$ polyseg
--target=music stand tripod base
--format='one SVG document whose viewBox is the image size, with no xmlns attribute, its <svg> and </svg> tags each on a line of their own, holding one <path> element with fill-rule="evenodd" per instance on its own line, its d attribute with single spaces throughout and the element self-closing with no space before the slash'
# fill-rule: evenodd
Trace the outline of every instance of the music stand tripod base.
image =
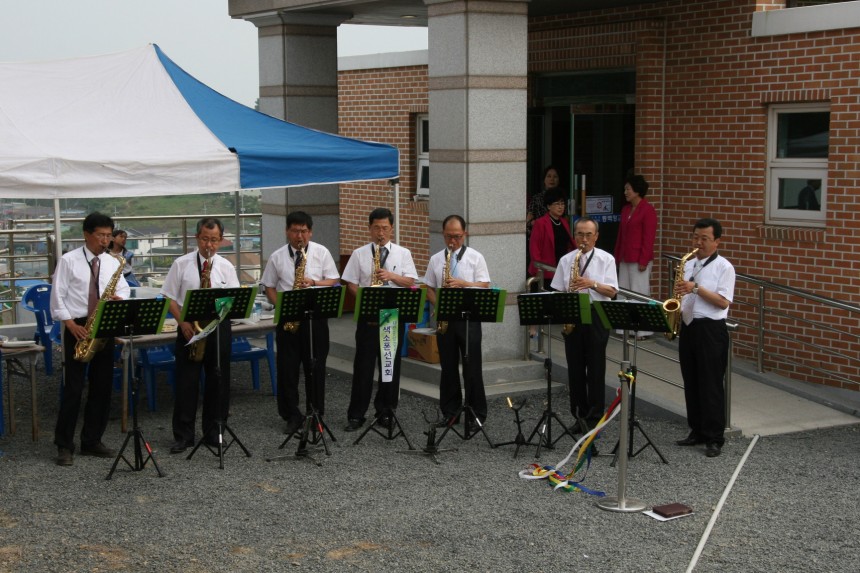
<svg viewBox="0 0 860 573">
<path fill-rule="evenodd" d="M 608 511 L 626 513 L 643 512 L 648 506 L 643 502 L 635 498 L 628 498 L 619 500 L 617 497 L 612 496 L 602 498 L 595 503 L 601 509 Z"/>
<path fill-rule="evenodd" d="M 372 431 L 389 441 L 394 440 L 402 436 L 406 442 L 410 451 L 415 449 L 412 445 L 408 437 L 404 431 L 396 415 L 396 411 L 391 408 L 387 427 L 383 423 L 380 417 L 375 417 L 373 421 L 360 435 L 353 443 L 353 445 L 359 444 L 364 437 L 371 431 Z M 381 430 L 376 426 L 378 425 L 384 428 Z"/>
<path fill-rule="evenodd" d="M 442 464 L 437 455 L 441 453 L 458 451 L 456 448 L 439 448 L 436 439 L 436 427 L 435 423 L 430 423 L 425 416 L 425 421 L 427 421 L 429 425 L 428 431 L 426 432 L 427 440 L 424 448 L 420 450 L 415 449 L 410 446 L 410 450 L 400 450 L 399 453 L 423 455 L 429 456 L 437 465 Z"/>
</svg>

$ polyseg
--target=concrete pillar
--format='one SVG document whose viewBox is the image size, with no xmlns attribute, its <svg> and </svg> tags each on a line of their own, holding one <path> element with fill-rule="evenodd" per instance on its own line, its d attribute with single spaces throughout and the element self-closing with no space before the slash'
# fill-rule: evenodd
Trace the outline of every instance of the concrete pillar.
<svg viewBox="0 0 860 573">
<path fill-rule="evenodd" d="M 528 2 L 521 0 L 423 0 L 428 7 L 429 43 L 429 91 L 431 196 L 430 201 L 431 253 L 442 249 L 441 222 L 450 213 L 460 214 L 467 220 L 470 245 L 482 253 L 487 261 L 493 285 L 508 291 L 508 303 L 503 324 L 484 327 L 483 360 L 511 359 L 522 357 L 523 339 L 516 304 L 516 294 L 524 289 L 526 272 L 525 259 L 526 124 L 527 118 L 527 24 Z"/>
<path fill-rule="evenodd" d="M 246 18 L 258 26 L 259 40 L 260 93 L 259 108 L 261 112 L 293 123 L 331 133 L 338 132 L 337 97 L 337 27 L 346 17 L 317 14 L 303 14 L 277 13 L 264 16 Z M 267 259 L 272 252 L 284 244 L 286 215 L 293 210 L 305 210 L 314 218 L 314 241 L 324 244 L 336 258 L 339 251 L 339 190 L 337 185 L 316 185 L 296 188 L 264 190 L 262 196 L 263 258 Z"/>
</svg>

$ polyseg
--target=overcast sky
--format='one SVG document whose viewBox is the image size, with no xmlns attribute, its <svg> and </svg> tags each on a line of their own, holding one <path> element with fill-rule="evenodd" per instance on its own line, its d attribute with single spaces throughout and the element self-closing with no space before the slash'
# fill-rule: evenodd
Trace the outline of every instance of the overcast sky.
<svg viewBox="0 0 860 573">
<path fill-rule="evenodd" d="M 152 43 L 158 44 L 169 57 L 189 73 L 223 94 L 248 106 L 253 106 L 258 96 L 258 71 L 257 32 L 253 23 L 229 18 L 226 0 L 3 0 L 0 4 L 0 61 L 25 61 L 68 58 L 118 52 Z M 340 56 L 427 49 L 427 28 L 374 27 L 341 25 L 338 32 L 338 52 Z"/>
</svg>

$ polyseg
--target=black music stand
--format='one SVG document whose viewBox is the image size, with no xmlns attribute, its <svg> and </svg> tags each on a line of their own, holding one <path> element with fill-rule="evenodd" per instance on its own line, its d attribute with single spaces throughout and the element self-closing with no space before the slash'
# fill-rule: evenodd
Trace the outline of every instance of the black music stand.
<svg viewBox="0 0 860 573">
<path fill-rule="evenodd" d="M 587 293 L 558 292 L 520 293 L 517 300 L 521 325 L 539 325 L 546 324 L 548 332 L 553 324 L 592 324 L 590 298 Z M 535 434 L 539 436 L 534 458 L 539 458 L 542 447 L 553 449 L 555 443 L 567 434 L 576 441 L 576 436 L 561 420 L 552 408 L 552 373 L 551 342 L 547 347 L 547 356 L 544 361 L 545 376 L 547 387 L 546 409 L 526 442 L 530 444 Z M 554 441 L 552 437 L 552 422 L 553 418 L 564 430 Z M 582 433 L 587 431 L 581 420 L 578 420 Z"/>
<path fill-rule="evenodd" d="M 306 386 L 311 392 L 306 391 L 306 414 L 300 429 L 294 430 L 283 440 L 278 449 L 283 449 L 292 437 L 296 437 L 299 442 L 295 458 L 310 457 L 307 447 L 308 442 L 314 445 L 322 441 L 326 455 L 331 455 L 325 436 L 326 431 L 333 442 L 337 440 L 323 419 L 323 415 L 317 410 L 312 400 L 317 382 L 314 377 L 316 362 L 313 343 L 313 320 L 318 319 L 340 318 L 345 295 L 345 286 L 330 286 L 328 287 L 316 287 L 278 292 L 275 313 L 276 328 L 284 328 L 285 323 L 292 322 L 307 321 L 308 325 L 307 335 L 309 339 L 310 361 L 309 375 L 306 370 Z M 265 459 L 271 461 L 288 457 L 288 455 Z M 321 462 L 313 460 L 318 466 Z"/>
<path fill-rule="evenodd" d="M 152 299 L 109 300 L 100 302 L 93 328 L 93 338 L 102 338 L 129 337 L 126 350 L 130 353 L 132 370 L 131 401 L 133 428 L 129 430 L 109 472 L 105 479 L 110 480 L 121 459 L 134 471 L 142 471 L 150 459 L 160 478 L 164 475 L 158 465 L 151 447 L 139 426 L 137 409 L 138 403 L 139 379 L 134 368 L 134 344 L 135 336 L 160 333 L 169 307 L 169 301 L 161 297 Z M 133 437 L 134 441 L 134 463 L 130 462 L 123 454 Z M 144 447 L 147 454 L 145 458 L 143 452 Z"/>
<path fill-rule="evenodd" d="M 517 426 L 517 434 L 513 440 L 496 444 L 496 446 L 515 445 L 516 446 L 513 458 L 516 459 L 519 449 L 524 445 L 531 445 L 531 442 L 526 440 L 522 430 L 522 422 L 519 413 L 522 408 L 526 404 L 527 400 L 525 399 L 516 407 L 510 397 L 507 397 L 507 401 L 509 408 L 515 413 L 515 422 Z"/>
<path fill-rule="evenodd" d="M 404 333 L 403 324 L 411 322 L 416 323 L 423 311 L 426 296 L 425 289 L 380 286 L 378 287 L 359 287 L 357 295 L 354 316 L 356 322 L 361 320 L 373 323 L 379 322 L 381 311 L 388 309 L 398 309 L 398 337 Z M 415 449 L 404 432 L 394 409 L 389 412 L 389 421 L 388 425 L 383 425 L 380 417 L 374 417 L 373 421 L 352 444 L 356 445 L 372 430 L 387 440 L 394 440 L 402 435 L 411 451 Z M 393 371 L 395 358 L 392 353 L 390 365 L 384 363 L 381 354 L 379 366 L 383 369 L 390 367 Z M 385 426 L 382 432 L 376 425 Z"/>
<path fill-rule="evenodd" d="M 634 381 L 631 385 L 628 433 L 628 457 L 633 458 L 648 447 L 652 447 L 664 464 L 668 464 L 667 460 L 645 432 L 640 423 L 635 417 L 636 387 L 635 383 L 637 372 L 635 360 L 636 356 L 636 333 L 641 330 L 655 332 L 667 332 L 671 331 L 661 304 L 651 303 L 641 303 L 628 301 L 595 301 L 594 305 L 597 315 L 607 329 L 621 329 L 634 332 L 634 352 L 629 369 Z M 634 452 L 633 446 L 634 429 L 638 429 L 646 441 L 640 449 Z M 628 361 L 627 335 L 625 331 L 623 343 L 623 360 Z M 619 454 L 619 443 L 615 444 L 613 451 L 615 458 L 612 463 L 613 466 Z"/>
<path fill-rule="evenodd" d="M 469 415 L 476 423 L 478 431 L 482 433 L 491 448 L 496 448 L 486 432 L 483 424 L 468 401 L 472 381 L 469 372 L 469 327 L 471 321 L 486 322 L 499 322 L 503 320 L 506 291 L 502 289 L 490 288 L 437 288 L 436 317 L 437 321 L 457 322 L 465 322 L 465 347 L 462 357 L 462 364 L 464 387 L 464 397 L 461 407 L 450 419 L 436 443 L 437 447 L 451 430 L 463 440 L 469 440 L 478 433 L 469 433 Z M 465 411 L 464 431 L 461 435 L 453 424 Z"/>
<path fill-rule="evenodd" d="M 219 321 L 219 326 L 215 327 L 216 351 L 215 380 L 206 380 L 207 384 L 216 383 L 217 409 L 218 414 L 216 422 L 218 433 L 218 444 L 216 452 L 206 442 L 206 431 L 201 437 L 186 459 L 190 460 L 202 444 L 219 458 L 219 468 L 224 470 L 223 455 L 235 441 L 247 457 L 252 457 L 250 453 L 222 418 L 221 380 L 222 376 L 221 368 L 220 325 L 221 320 L 245 319 L 249 317 L 255 300 L 257 288 L 235 287 L 237 288 L 217 288 L 195 289 L 187 291 L 179 322 L 204 322 Z M 225 316 L 221 319 L 217 300 L 226 298 L 233 298 L 232 304 Z M 225 429 L 231 437 L 231 441 L 225 446 L 223 436 Z"/>
</svg>

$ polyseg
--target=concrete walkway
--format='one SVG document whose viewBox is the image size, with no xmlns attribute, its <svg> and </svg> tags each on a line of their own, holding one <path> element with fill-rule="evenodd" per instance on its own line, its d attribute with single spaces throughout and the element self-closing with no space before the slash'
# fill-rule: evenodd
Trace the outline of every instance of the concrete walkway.
<svg viewBox="0 0 860 573">
<path fill-rule="evenodd" d="M 750 437 L 754 435 L 774 435 L 860 423 L 860 393 L 791 380 L 772 373 L 757 374 L 753 365 L 736 358 L 733 362 L 730 421 L 733 433 Z M 682 380 L 677 362 L 677 344 L 655 337 L 630 347 L 629 355 L 639 370 L 636 408 L 640 411 L 685 419 L 685 409 Z M 342 374 L 351 375 L 354 346 L 354 323 L 350 314 L 330 322 L 332 352 L 328 364 L 329 368 Z M 439 367 L 404 357 L 401 387 L 404 391 L 437 398 Z M 541 379 L 544 354 L 537 353 L 537 343 L 532 341 L 532 355 L 534 362 L 522 379 L 500 384 L 485 384 L 489 396 L 543 388 L 546 383 Z M 618 383 L 618 365 L 624 353 L 621 340 L 611 338 L 607 350 L 607 390 L 614 393 Z M 563 342 L 552 339 L 553 380 L 561 390 L 567 376 Z M 485 371 L 495 368 L 492 363 L 485 363 Z"/>
</svg>

